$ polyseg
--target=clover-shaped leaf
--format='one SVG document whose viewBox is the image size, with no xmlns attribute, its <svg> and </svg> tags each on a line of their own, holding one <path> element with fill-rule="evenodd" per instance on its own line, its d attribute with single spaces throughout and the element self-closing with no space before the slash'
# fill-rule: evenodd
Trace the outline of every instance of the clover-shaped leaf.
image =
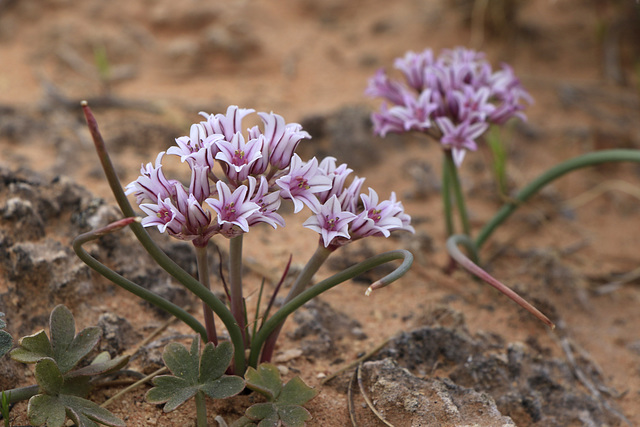
<svg viewBox="0 0 640 427">
<path fill-rule="evenodd" d="M 19 342 L 20 347 L 12 351 L 10 355 L 13 359 L 25 363 L 35 363 L 44 358 L 49 357 L 56 361 L 58 367 L 64 375 L 68 372 L 84 357 L 94 348 L 100 338 L 101 332 L 99 327 L 87 327 L 75 336 L 75 322 L 72 314 L 64 305 L 58 305 L 52 312 L 50 318 L 50 340 L 44 331 L 22 338 Z"/>
<path fill-rule="evenodd" d="M 6 322 L 2 318 L 4 317 L 4 313 L 0 312 L 0 358 L 4 356 L 11 348 L 13 344 L 12 336 L 7 332 L 3 330 L 6 326 Z"/>
<path fill-rule="evenodd" d="M 169 412 L 177 408 L 198 393 L 203 393 L 212 398 L 220 399 L 234 396 L 244 389 L 245 383 L 241 377 L 223 375 L 233 358 L 233 348 L 230 342 L 222 342 L 216 347 L 211 343 L 206 344 L 200 357 L 200 340 L 196 337 L 189 352 L 181 343 L 171 343 L 165 347 L 163 354 L 163 360 L 173 375 L 165 375 L 154 378 L 153 382 L 155 386 L 147 393 L 146 398 L 150 403 L 165 403 L 163 410 Z"/>
<path fill-rule="evenodd" d="M 299 377 L 295 377 L 283 386 L 278 369 L 273 365 L 267 363 L 260 365 L 257 370 L 249 367 L 245 376 L 249 388 L 265 396 L 268 402 L 254 404 L 246 410 L 245 416 L 234 422 L 233 427 L 251 426 L 258 422 L 260 427 L 276 427 L 280 425 L 287 427 L 299 427 L 304 426 L 306 421 L 311 417 L 309 412 L 301 406 L 315 397 L 318 392 L 305 384 Z"/>
<path fill-rule="evenodd" d="M 36 363 L 35 376 L 40 388 L 40 394 L 33 396 L 28 402 L 28 416 L 31 424 L 38 426 L 45 424 L 49 427 L 62 427 L 68 415 L 79 427 L 95 427 L 98 423 L 110 426 L 125 426 L 124 422 L 105 409 L 90 401 L 78 396 L 74 393 L 82 383 L 88 387 L 89 377 L 78 377 L 67 380 L 63 375 L 55 361 L 51 358 L 43 358 Z M 71 388 L 71 393 L 66 391 Z"/>
</svg>

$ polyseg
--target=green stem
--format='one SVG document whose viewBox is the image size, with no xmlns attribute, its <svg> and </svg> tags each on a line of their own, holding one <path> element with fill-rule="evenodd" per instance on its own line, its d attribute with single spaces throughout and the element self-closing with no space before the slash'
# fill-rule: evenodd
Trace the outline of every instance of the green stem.
<svg viewBox="0 0 640 427">
<path fill-rule="evenodd" d="M 326 248 L 320 242 L 316 250 L 294 282 L 289 293 L 285 299 L 285 304 L 287 303 L 304 291 L 310 282 L 313 276 L 319 269 L 333 251 Z M 267 362 L 271 361 L 275 347 L 276 342 L 279 336 L 281 330 L 284 325 L 284 321 L 275 328 L 266 340 L 262 351 L 261 362 Z"/>
<path fill-rule="evenodd" d="M 445 162 L 448 166 L 451 184 L 456 200 L 457 209 L 459 214 L 463 232 L 466 236 L 471 236 L 470 227 L 464 196 L 461 186 L 458 174 L 458 169 L 453 159 L 452 150 L 445 150 Z"/>
<path fill-rule="evenodd" d="M 129 226 L 138 240 L 149 254 L 162 268 L 210 307 L 225 325 L 234 347 L 234 365 L 236 374 L 243 375 L 246 366 L 244 352 L 242 331 L 229 310 L 211 291 L 207 289 L 197 280 L 179 266 L 159 248 L 140 224 L 134 222 Z M 104 141 L 98 129 L 97 123 L 87 103 L 83 101 L 82 106 L 100 161 L 114 196 L 125 217 L 131 217 L 136 216 L 122 188 L 105 146 Z"/>
<path fill-rule="evenodd" d="M 27 400 L 39 393 L 39 385 L 34 385 L 7 390 L 5 391 L 9 404 L 11 404 L 22 401 Z"/>
<path fill-rule="evenodd" d="M 205 396 L 202 391 L 198 391 L 195 395 L 195 399 L 197 416 L 197 427 L 207 427 L 207 414 Z"/>
<path fill-rule="evenodd" d="M 197 264 L 198 274 L 198 278 L 201 284 L 210 290 L 210 282 L 206 247 L 195 246 Z M 217 347 L 218 342 L 215 324 L 213 316 L 213 312 L 209 306 L 203 302 L 202 303 L 203 313 L 207 337 L 208 342 L 212 342 Z"/>
<path fill-rule="evenodd" d="M 513 202 L 505 204 L 483 228 L 480 232 L 475 241 L 475 245 L 478 251 L 485 242 L 495 230 L 501 224 L 522 204 L 544 187 L 554 180 L 572 171 L 586 167 L 608 162 L 621 162 L 625 161 L 640 162 L 640 150 L 619 149 L 598 151 L 582 155 L 571 159 L 557 165 L 545 172 L 521 190 L 515 197 Z"/>
<path fill-rule="evenodd" d="M 405 250 L 396 250 L 377 255 L 344 270 L 316 284 L 293 298 L 276 312 L 273 316 L 268 319 L 252 341 L 249 363 L 250 366 L 256 367 L 261 349 L 265 341 L 270 335 L 289 315 L 307 302 L 324 292 L 346 281 L 375 267 L 394 260 L 401 259 L 403 260 L 402 264 L 397 268 L 393 272 L 372 284 L 367 291 L 367 295 L 373 290 L 386 286 L 399 278 L 407 272 L 413 261 L 413 255 L 409 252 Z"/>
<path fill-rule="evenodd" d="M 450 167 L 445 151 L 442 168 L 442 183 L 441 194 L 443 203 L 446 225 L 447 238 L 455 233 L 451 196 L 451 180 Z"/>
<path fill-rule="evenodd" d="M 307 287 L 314 275 L 324 263 L 333 251 L 325 247 L 321 244 L 319 244 L 314 253 L 296 279 L 290 290 L 290 291 L 285 300 L 285 304 L 290 301 L 304 291 Z"/>
<path fill-rule="evenodd" d="M 230 239 L 229 245 L 229 286 L 231 312 L 242 332 L 243 342 L 243 348 L 249 345 L 245 328 L 245 315 L 242 284 L 242 251 L 243 235 L 241 234 Z"/>
<path fill-rule="evenodd" d="M 84 250 L 83 245 L 90 241 L 95 240 L 104 235 L 126 225 L 134 220 L 131 218 L 127 218 L 100 229 L 91 231 L 80 235 L 75 238 L 73 242 L 73 248 L 78 257 L 91 268 L 120 287 L 147 301 L 153 305 L 164 310 L 185 323 L 206 340 L 206 330 L 195 318 L 182 308 L 156 294 L 125 278 L 101 263 Z"/>
</svg>

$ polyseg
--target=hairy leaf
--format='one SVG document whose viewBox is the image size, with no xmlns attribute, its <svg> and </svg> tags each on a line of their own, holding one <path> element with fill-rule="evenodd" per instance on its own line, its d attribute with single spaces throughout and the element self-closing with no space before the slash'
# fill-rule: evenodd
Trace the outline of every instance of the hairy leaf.
<svg viewBox="0 0 640 427">
<path fill-rule="evenodd" d="M 35 426 L 39 426 L 46 423 L 48 427 L 62 427 L 66 419 L 65 408 L 60 402 L 58 397 L 40 394 L 30 398 L 27 411 L 30 423 Z"/>
<path fill-rule="evenodd" d="M 43 358 L 36 363 L 35 372 L 35 377 L 42 392 L 47 395 L 56 396 L 60 393 L 64 380 L 62 375 L 55 361 L 50 358 Z"/>
<path fill-rule="evenodd" d="M 283 425 L 287 427 L 302 427 L 311 417 L 309 412 L 301 406 L 316 396 L 319 392 L 309 387 L 297 376 L 283 386 L 279 372 L 275 366 L 266 363 L 259 366 L 257 370 L 249 368 L 246 375 L 247 386 L 265 396 L 270 402 L 255 404 L 248 408 L 245 414 L 247 419 L 258 423 L 260 427 L 266 427 Z M 246 425 L 241 423 L 236 426 Z"/>
<path fill-rule="evenodd" d="M 196 337 L 189 352 L 182 344 L 171 343 L 166 346 L 163 355 L 164 362 L 173 375 L 165 375 L 154 378 L 153 383 L 155 387 L 148 391 L 146 398 L 151 403 L 165 403 L 163 410 L 169 412 L 177 408 L 200 391 L 212 398 L 226 398 L 237 394 L 244 389 L 245 384 L 243 379 L 239 377 L 223 375 L 231 361 L 234 350 L 230 342 L 222 342 L 216 349 L 211 342 L 206 345 L 200 358 L 200 340 Z"/>
<path fill-rule="evenodd" d="M 48 338 L 44 330 L 43 330 L 35 334 L 21 338 L 19 341 L 19 347 L 11 351 L 10 357 L 15 360 L 24 363 L 35 363 L 39 360 L 46 357 L 53 358 L 53 351 Z"/>
<path fill-rule="evenodd" d="M 279 372 L 276 366 L 268 363 L 264 363 L 259 365 L 257 370 L 251 367 L 250 366 L 245 374 L 245 378 L 247 382 L 247 387 L 265 396 L 270 401 L 276 400 L 282 389 L 282 383 Z"/>
</svg>

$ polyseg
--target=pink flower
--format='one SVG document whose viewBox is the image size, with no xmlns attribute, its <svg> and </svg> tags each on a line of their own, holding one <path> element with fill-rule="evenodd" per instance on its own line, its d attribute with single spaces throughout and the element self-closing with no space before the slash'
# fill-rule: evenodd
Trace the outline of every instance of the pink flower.
<svg viewBox="0 0 640 427">
<path fill-rule="evenodd" d="M 165 153 L 164 151 L 157 155 L 155 166 L 150 163 L 141 167 L 141 176 L 136 180 L 128 184 L 125 188 L 127 195 L 132 194 L 136 195 L 136 202 L 139 204 L 145 201 L 155 202 L 159 199 L 163 200 L 174 194 L 173 191 L 175 180 L 168 180 L 164 175 L 162 171 L 162 159 Z"/>
<path fill-rule="evenodd" d="M 244 137 L 241 133 L 237 133 L 232 137 L 231 141 L 221 140 L 215 141 L 219 151 L 214 158 L 226 164 L 226 174 L 231 180 L 239 182 L 244 181 L 249 174 L 250 170 L 252 164 L 262 157 L 261 148 L 262 150 L 262 141 L 259 139 L 252 139 L 245 143 Z"/>
<path fill-rule="evenodd" d="M 370 96 L 384 98 L 380 110 L 371 114 L 375 133 L 384 136 L 389 132 L 421 131 L 439 140 L 445 149 L 452 149 L 459 167 L 466 150 L 476 150 L 476 140 L 487 130 L 490 123 L 501 124 L 514 117 L 525 119 L 522 110 L 533 101 L 508 66 L 503 65 L 501 70 L 494 72 L 482 53 L 469 49 L 458 48 L 444 51 L 435 59 L 430 48 L 420 53 L 409 52 L 402 58 L 396 59 L 394 66 L 402 72 L 405 81 L 397 81 L 389 78 L 383 70 L 379 70 L 370 81 L 365 93 Z"/>
<path fill-rule="evenodd" d="M 341 237 L 345 239 L 349 239 L 348 227 L 350 222 L 357 216 L 350 212 L 343 211 L 338 199 L 334 194 L 327 202 L 322 205 L 316 214 L 312 216 L 303 223 L 303 226 L 320 233 L 325 247 L 327 247 L 332 243 L 334 239 Z"/>
<path fill-rule="evenodd" d="M 289 199 L 294 203 L 294 213 L 300 212 L 305 204 L 313 211 L 316 212 L 320 209 L 320 204 L 315 193 L 319 193 L 331 189 L 331 179 L 324 174 L 318 167 L 318 160 L 314 157 L 308 162 L 303 162 L 297 154 L 294 154 L 291 162 L 290 169 L 288 174 L 276 180 L 276 183 L 281 189 L 280 193 L 281 197 Z"/>
<path fill-rule="evenodd" d="M 245 233 L 249 231 L 249 225 L 247 219 L 261 207 L 257 204 L 246 199 L 248 188 L 246 185 L 240 185 L 232 194 L 228 185 L 221 181 L 217 181 L 216 186 L 219 199 L 209 198 L 204 201 L 217 213 L 217 221 L 221 228 L 220 233 L 228 237 L 233 237 L 239 233 L 235 226 Z"/>
</svg>

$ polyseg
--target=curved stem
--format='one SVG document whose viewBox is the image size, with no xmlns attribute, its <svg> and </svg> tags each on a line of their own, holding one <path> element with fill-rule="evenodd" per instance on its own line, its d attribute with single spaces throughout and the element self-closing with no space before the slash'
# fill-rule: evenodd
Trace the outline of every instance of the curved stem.
<svg viewBox="0 0 640 427">
<path fill-rule="evenodd" d="M 466 246 L 473 245 L 469 240 L 468 236 L 460 235 L 453 235 L 447 241 L 447 249 L 450 255 L 464 268 L 501 292 L 531 313 L 552 329 L 556 326 L 543 314 L 515 292 L 494 278 L 464 255 L 458 248 L 458 244 L 463 244 Z"/>
<path fill-rule="evenodd" d="M 5 391 L 9 404 L 11 404 L 25 400 L 29 399 L 39 393 L 39 384 L 29 386 L 17 388 Z"/>
<path fill-rule="evenodd" d="M 135 220 L 135 218 L 126 218 L 100 229 L 94 230 L 80 235 L 75 238 L 73 242 L 73 248 L 78 257 L 91 268 L 115 284 L 174 316 L 186 324 L 205 339 L 207 335 L 204 327 L 191 315 L 187 311 L 158 295 L 127 279 L 110 269 L 90 255 L 82 246 L 89 241 L 95 240 L 104 235 L 127 225 Z"/>
<path fill-rule="evenodd" d="M 171 259 L 159 248 L 140 224 L 133 223 L 129 225 L 138 240 L 149 254 L 162 268 L 210 307 L 221 320 L 225 324 L 234 347 L 234 365 L 237 374 L 242 375 L 246 367 L 244 351 L 242 332 L 231 313 L 223 302 Z M 104 171 L 115 198 L 125 217 L 131 217 L 136 216 L 123 190 L 107 151 L 102 137 L 98 129 L 97 123 L 87 103 L 83 101 L 82 106 L 91 135 Z"/>
<path fill-rule="evenodd" d="M 312 278 L 333 251 L 324 247 L 321 242 L 314 253 L 296 279 L 290 290 L 284 302 L 286 304 L 305 290 Z M 270 362 L 275 349 L 275 345 L 281 330 L 284 325 L 284 321 L 274 329 L 266 340 L 262 351 L 261 362 Z"/>
<path fill-rule="evenodd" d="M 470 227 L 466 205 L 458 174 L 458 169 L 453 159 L 452 150 L 445 150 L 445 162 L 448 166 L 450 179 L 456 201 L 457 208 L 459 215 L 464 235 L 471 236 Z"/>
<path fill-rule="evenodd" d="M 201 284 L 203 284 L 206 288 L 210 290 L 210 282 L 206 247 L 195 246 L 198 274 L 198 278 Z M 207 339 L 206 341 L 211 342 L 217 347 L 218 342 L 215 324 L 213 316 L 213 312 L 209 306 L 203 302 L 202 303 L 203 313 L 205 324 Z"/>
<path fill-rule="evenodd" d="M 402 264 L 391 273 L 373 284 L 367 289 L 366 296 L 373 290 L 386 286 L 399 278 L 407 272 L 413 261 L 413 255 L 409 252 L 405 250 L 396 250 L 377 255 L 344 270 L 316 284 L 292 299 L 282 307 L 270 318 L 266 322 L 254 338 L 253 338 L 249 360 L 249 366 L 257 367 L 258 358 L 263 344 L 272 331 L 280 325 L 290 314 L 310 300 L 324 292 L 354 277 L 375 267 L 397 259 L 403 259 Z"/>
<path fill-rule="evenodd" d="M 640 150 L 619 149 L 598 151 L 582 155 L 571 159 L 557 165 L 545 172 L 521 190 L 515 197 L 513 202 L 505 204 L 483 228 L 480 232 L 475 241 L 475 245 L 478 250 L 496 229 L 500 225 L 523 203 L 545 186 L 554 180 L 572 171 L 586 167 L 608 162 L 621 162 L 625 161 L 640 162 Z"/>
</svg>

